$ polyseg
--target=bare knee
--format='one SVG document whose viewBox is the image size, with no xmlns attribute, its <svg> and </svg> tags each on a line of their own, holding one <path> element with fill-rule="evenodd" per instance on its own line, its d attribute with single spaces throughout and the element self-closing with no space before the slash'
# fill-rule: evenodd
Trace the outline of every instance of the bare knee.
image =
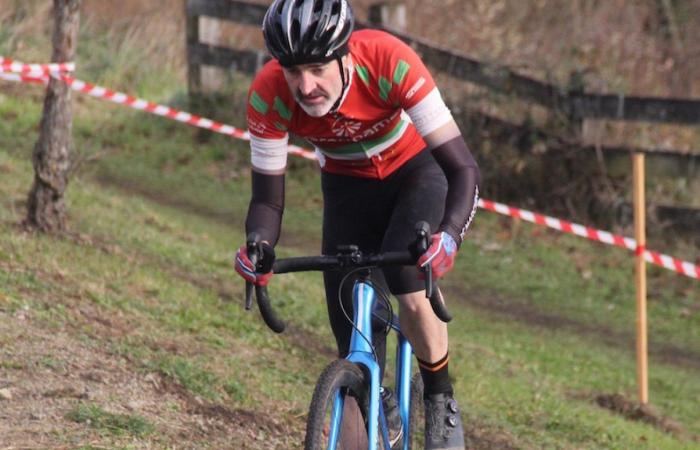
<svg viewBox="0 0 700 450">
<path fill-rule="evenodd" d="M 426 306 L 429 306 L 429 303 L 425 296 L 425 291 L 413 292 L 415 293 L 402 294 L 397 296 L 401 310 L 401 314 L 418 315 L 424 312 Z"/>
</svg>

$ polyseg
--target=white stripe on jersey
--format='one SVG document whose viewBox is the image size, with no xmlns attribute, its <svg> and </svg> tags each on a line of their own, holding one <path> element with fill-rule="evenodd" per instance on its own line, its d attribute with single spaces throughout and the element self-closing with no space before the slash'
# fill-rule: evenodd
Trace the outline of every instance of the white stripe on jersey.
<svg viewBox="0 0 700 450">
<path fill-rule="evenodd" d="M 441 127 L 453 119 L 451 113 L 444 102 L 438 89 L 434 88 L 429 94 L 414 106 L 406 111 L 410 117 L 419 134 L 423 137 Z"/>
<path fill-rule="evenodd" d="M 288 133 L 284 138 L 278 139 L 267 139 L 255 136 L 251 134 L 251 139 L 250 143 L 251 149 L 251 163 L 253 167 L 265 171 L 280 171 L 286 168 L 288 149 Z"/>
</svg>

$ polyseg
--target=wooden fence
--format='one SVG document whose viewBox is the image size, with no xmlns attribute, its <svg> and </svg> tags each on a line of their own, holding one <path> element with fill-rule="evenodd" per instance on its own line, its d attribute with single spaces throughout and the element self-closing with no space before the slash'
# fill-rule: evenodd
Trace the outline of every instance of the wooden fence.
<svg viewBox="0 0 700 450">
<path fill-rule="evenodd" d="M 587 119 L 600 119 L 685 124 L 700 124 L 700 101 L 662 98 L 588 93 L 546 83 L 518 74 L 507 68 L 493 64 L 481 62 L 461 53 L 446 49 L 401 31 L 376 24 L 358 23 L 358 28 L 368 27 L 383 28 L 391 32 L 412 46 L 421 56 L 426 65 L 456 78 L 540 105 L 562 114 L 575 122 Z M 207 65 L 236 70 L 251 74 L 256 72 L 268 58 L 264 51 L 239 50 L 201 43 L 199 31 L 199 16 L 206 16 L 260 27 L 267 5 L 239 0 L 187 0 L 186 7 L 187 22 L 187 45 L 190 87 L 190 93 L 198 93 L 201 87 L 200 66 Z"/>
<path fill-rule="evenodd" d="M 580 125 L 584 119 L 599 119 L 683 124 L 688 125 L 700 124 L 700 101 L 662 98 L 588 93 L 582 88 L 557 86 L 518 74 L 505 67 L 478 61 L 464 54 L 440 47 L 396 29 L 390 29 L 378 23 L 372 23 L 373 27 L 386 29 L 412 46 L 421 56 L 426 65 L 451 76 L 489 89 L 549 108 L 553 112 L 567 117 L 571 124 Z M 187 0 L 186 9 L 188 24 L 187 44 L 191 94 L 201 88 L 200 65 L 208 65 L 254 73 L 260 69 L 267 58 L 262 51 L 238 50 L 200 43 L 199 16 L 210 17 L 259 26 L 268 6 L 240 0 Z M 640 404 L 648 403 L 647 346 L 646 267 L 642 251 L 636 257 L 637 343 L 637 370 Z M 646 239 L 645 182 L 645 155 L 639 151 L 633 153 L 634 192 L 634 225 L 636 242 L 643 247 Z M 682 223 L 696 231 L 700 215 L 696 209 L 688 208 L 666 207 L 665 215 L 685 218 Z M 389 16 L 389 14 L 376 14 L 376 9 L 370 18 Z M 368 27 L 363 23 L 358 23 L 359 28 Z"/>
</svg>

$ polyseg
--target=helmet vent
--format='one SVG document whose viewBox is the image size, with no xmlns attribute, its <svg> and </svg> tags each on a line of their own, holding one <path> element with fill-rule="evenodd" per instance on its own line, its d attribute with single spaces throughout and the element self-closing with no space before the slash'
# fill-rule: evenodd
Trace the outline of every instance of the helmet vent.
<svg viewBox="0 0 700 450">
<path fill-rule="evenodd" d="M 291 34 L 293 42 L 299 42 L 300 40 L 301 35 L 300 28 L 301 30 L 300 22 L 296 19 L 295 18 L 292 22 L 291 27 Z"/>
<path fill-rule="evenodd" d="M 275 0 L 265 16 L 262 28 L 266 45 L 271 55 L 283 65 L 287 66 L 329 61 L 338 51 L 347 53 L 348 49 L 347 45 L 354 26 L 354 19 L 352 9 L 346 0 Z"/>
<path fill-rule="evenodd" d="M 282 27 L 280 23 L 275 23 L 274 26 L 276 30 L 276 36 L 284 36 L 284 32 Z"/>
</svg>

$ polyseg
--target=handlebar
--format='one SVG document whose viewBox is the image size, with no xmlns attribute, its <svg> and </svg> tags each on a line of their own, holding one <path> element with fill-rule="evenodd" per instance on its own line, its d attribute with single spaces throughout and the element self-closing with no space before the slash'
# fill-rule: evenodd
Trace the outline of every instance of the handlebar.
<svg viewBox="0 0 700 450">
<path fill-rule="evenodd" d="M 255 292 L 255 296 L 263 319 L 268 326 L 270 328 L 277 333 L 282 333 L 285 328 L 285 324 L 282 320 L 278 318 L 271 305 L 266 286 L 256 286 L 250 282 L 246 282 L 245 303 L 245 310 L 252 310 L 252 302 L 253 292 Z M 254 267 L 257 267 L 258 262 L 262 257 L 262 245 L 260 237 L 258 233 L 253 232 L 248 236 L 247 243 L 247 249 L 248 257 Z"/>
<path fill-rule="evenodd" d="M 306 271 L 322 271 L 343 268 L 360 268 L 414 265 L 420 255 L 427 251 L 430 241 L 430 226 L 425 222 L 419 222 L 415 229 L 417 238 L 409 250 L 400 252 L 387 252 L 379 254 L 362 254 L 356 246 L 350 246 L 340 247 L 338 255 L 324 255 L 278 259 L 274 262 L 272 271 L 276 274 Z M 444 305 L 440 292 L 432 278 L 431 267 L 428 263 L 424 268 L 426 295 L 436 316 L 445 323 L 451 321 L 452 317 Z M 272 308 L 266 286 L 255 286 L 255 295 L 263 320 L 276 333 L 284 332 L 285 324 L 277 315 Z M 249 259 L 255 266 L 261 255 L 260 239 L 257 233 L 250 233 L 247 242 Z M 246 310 L 251 310 L 253 287 L 252 283 L 246 282 Z"/>
</svg>

